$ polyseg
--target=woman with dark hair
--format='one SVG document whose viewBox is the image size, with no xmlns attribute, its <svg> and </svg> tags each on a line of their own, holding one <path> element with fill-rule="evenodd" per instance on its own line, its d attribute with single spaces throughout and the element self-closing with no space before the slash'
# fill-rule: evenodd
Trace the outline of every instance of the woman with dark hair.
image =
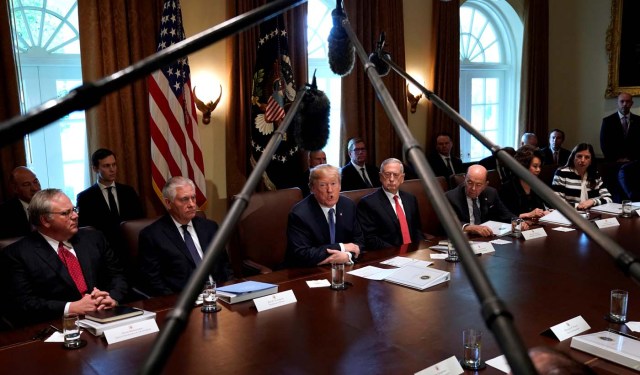
<svg viewBox="0 0 640 375">
<path fill-rule="evenodd" d="M 579 210 L 586 210 L 594 206 L 612 202 L 611 195 L 604 186 L 595 164 L 595 155 L 592 145 L 585 143 L 580 143 L 574 147 L 571 153 L 566 165 L 556 170 L 552 184 L 552 189 L 562 198 Z"/>
<path fill-rule="evenodd" d="M 523 219 L 529 219 L 536 220 L 550 212 L 545 209 L 544 201 L 538 196 L 535 193 L 526 182 L 514 175 L 511 179 L 502 185 L 500 192 L 500 197 L 502 201 L 509 210 Z M 524 167 L 530 171 L 533 175 L 537 176 L 540 174 L 542 161 L 542 153 L 534 147 L 529 145 L 524 145 L 516 151 L 514 158 Z"/>
</svg>

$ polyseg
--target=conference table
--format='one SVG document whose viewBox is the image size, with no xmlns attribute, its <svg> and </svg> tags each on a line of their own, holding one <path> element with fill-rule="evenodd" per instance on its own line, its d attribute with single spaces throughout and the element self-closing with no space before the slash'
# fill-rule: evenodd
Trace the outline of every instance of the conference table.
<svg viewBox="0 0 640 375">
<path fill-rule="evenodd" d="M 383 281 L 374 281 L 347 274 L 345 279 L 352 285 L 342 292 L 326 288 L 309 288 L 306 281 L 330 278 L 330 269 L 326 267 L 288 269 L 249 278 L 254 280 L 278 284 L 280 292 L 292 290 L 298 302 L 258 313 L 251 301 L 230 305 L 223 304 L 220 313 L 206 315 L 194 306 L 187 326 L 163 370 L 168 374 L 412 374 L 453 356 L 462 359 L 462 329 L 477 328 L 483 330 L 482 357 L 484 361 L 502 354 L 497 342 L 484 323 L 480 313 L 480 305 L 461 264 L 430 259 L 436 252 L 427 248 L 437 243 L 437 238 L 427 242 L 363 253 L 355 265 L 347 267 L 347 271 L 369 265 L 386 268 L 379 262 L 399 255 L 434 262 L 431 267 L 451 272 L 451 280 L 422 291 L 412 289 Z M 586 334 L 611 328 L 636 335 L 623 325 L 610 323 L 604 319 L 609 309 L 610 289 L 629 290 L 628 318 L 632 321 L 640 321 L 640 287 L 616 268 L 611 257 L 579 230 L 564 232 L 553 230 L 554 225 L 544 225 L 547 237 L 529 240 L 501 237 L 509 243 L 495 246 L 495 252 L 477 257 L 498 294 L 514 317 L 514 323 L 527 348 L 546 346 L 559 350 L 588 365 L 600 374 L 638 374 L 633 370 L 570 348 L 570 339 L 562 341 L 542 334 L 547 328 L 581 315 L 591 328 Z M 31 338 L 47 324 L 39 324 L 0 334 L 0 369 L 14 373 L 81 374 L 135 374 L 145 360 L 157 335 L 153 334 L 110 345 L 102 338 L 83 333 L 87 346 L 77 350 L 64 350 L 60 343 L 47 343 Z M 640 217 L 628 219 L 619 218 L 620 226 L 601 230 L 629 251 L 639 257 Z M 176 295 L 134 302 L 129 305 L 156 312 L 160 331 L 164 326 L 164 319 L 176 301 Z M 502 374 L 498 369 L 488 366 L 477 373 Z"/>
</svg>

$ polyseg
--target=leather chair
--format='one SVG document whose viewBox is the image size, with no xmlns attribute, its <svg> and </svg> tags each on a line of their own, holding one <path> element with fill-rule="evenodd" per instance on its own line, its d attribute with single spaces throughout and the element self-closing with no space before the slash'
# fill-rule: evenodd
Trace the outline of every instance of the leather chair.
<svg viewBox="0 0 640 375">
<path fill-rule="evenodd" d="M 442 235 L 443 233 L 438 216 L 425 191 L 420 180 L 410 180 L 406 181 L 401 185 L 400 189 L 416 196 L 419 208 L 421 222 L 423 233 L 431 235 Z M 447 181 L 445 177 L 440 176 L 436 178 L 443 192 L 447 190 L 448 186 Z"/>
<path fill-rule="evenodd" d="M 10 238 L 0 239 L 0 251 L 12 244 L 23 238 L 22 236 L 18 237 L 14 237 Z"/>
<path fill-rule="evenodd" d="M 270 273 L 284 262 L 287 244 L 286 232 L 289 212 L 294 205 L 303 198 L 300 188 L 291 188 L 272 191 L 254 193 L 251 197 L 247 207 L 242 214 L 238 222 L 235 232 L 231 241 L 229 254 L 235 276 L 241 277 L 253 273 Z"/>
<path fill-rule="evenodd" d="M 138 246 L 138 239 L 140 231 L 151 224 L 156 221 L 159 217 L 155 217 L 153 218 L 145 218 L 127 221 L 123 221 L 120 226 L 120 228 L 124 242 L 128 252 L 130 261 L 129 269 L 133 271 L 128 275 L 129 282 L 133 293 L 131 298 L 150 298 L 150 295 L 144 291 L 144 287 L 138 271 L 139 267 L 138 259 L 139 255 Z"/>
<path fill-rule="evenodd" d="M 556 164 L 551 164 L 547 165 L 542 165 L 540 173 L 538 177 L 548 186 L 551 186 L 555 172 L 559 166 Z"/>
<path fill-rule="evenodd" d="M 366 188 L 368 189 L 364 189 L 347 191 L 340 192 L 340 195 L 344 196 L 350 199 L 357 205 L 360 199 L 366 195 L 367 195 L 374 192 L 378 189 L 376 188 Z"/>
</svg>

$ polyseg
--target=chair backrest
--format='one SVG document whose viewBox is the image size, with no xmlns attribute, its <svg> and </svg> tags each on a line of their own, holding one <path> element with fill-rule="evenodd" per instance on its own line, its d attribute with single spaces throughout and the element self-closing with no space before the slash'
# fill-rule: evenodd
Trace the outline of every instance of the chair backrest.
<svg viewBox="0 0 640 375">
<path fill-rule="evenodd" d="M 14 237 L 10 238 L 0 239 L 0 251 L 12 244 L 23 238 L 22 236 L 18 237 Z"/>
<path fill-rule="evenodd" d="M 419 208 L 422 228 L 423 232 L 433 235 L 441 235 L 442 233 L 440 222 L 430 200 L 428 198 L 420 180 L 410 180 L 406 181 L 401 185 L 400 189 L 416 196 Z M 437 177 L 436 179 L 440 186 L 443 192 L 447 190 L 448 187 L 447 182 L 445 177 Z"/>
<path fill-rule="evenodd" d="M 357 205 L 360 199 L 366 195 L 376 191 L 378 189 L 376 188 L 366 188 L 368 189 L 353 190 L 340 192 L 340 195 L 344 196 L 350 199 Z"/>
<path fill-rule="evenodd" d="M 146 218 L 138 219 L 127 221 L 123 221 L 120 226 L 121 233 L 129 255 L 129 259 L 134 263 L 134 266 L 137 266 L 138 254 L 138 239 L 140 231 L 154 222 L 160 218 L 158 216 L 153 218 Z"/>
<path fill-rule="evenodd" d="M 543 165 L 541 168 L 540 174 L 538 175 L 539 179 L 543 181 L 546 185 L 551 186 L 555 172 L 559 166 L 556 164 L 551 164 L 547 165 Z"/>
<path fill-rule="evenodd" d="M 289 212 L 294 205 L 303 198 L 300 188 L 291 188 L 272 191 L 254 193 L 251 197 L 247 207 L 242 214 L 238 222 L 235 234 L 231 242 L 229 254 L 235 273 L 240 275 L 244 274 L 242 267 L 247 264 L 258 266 L 260 273 L 268 272 L 283 262 L 285 257 L 287 242 L 286 232 Z"/>
</svg>

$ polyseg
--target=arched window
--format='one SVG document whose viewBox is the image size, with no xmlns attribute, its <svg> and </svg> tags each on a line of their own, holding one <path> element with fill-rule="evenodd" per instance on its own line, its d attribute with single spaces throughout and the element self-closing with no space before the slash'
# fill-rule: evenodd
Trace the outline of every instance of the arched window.
<svg viewBox="0 0 640 375">
<path fill-rule="evenodd" d="M 331 103 L 330 112 L 330 133 L 328 142 L 324 149 L 327 156 L 327 162 L 332 165 L 336 166 L 340 166 L 339 161 L 341 153 L 340 148 L 340 110 L 341 88 L 341 78 L 333 73 L 329 68 L 328 59 L 328 35 L 333 25 L 332 21 L 331 12 L 335 6 L 335 1 L 323 0 L 309 0 L 308 5 L 307 28 L 309 81 L 310 83 L 315 70 L 318 88 L 324 91 Z"/>
<path fill-rule="evenodd" d="M 517 113 L 518 115 L 523 24 L 511 6 L 504 0 L 493 1 L 479 0 L 468 0 L 460 8 L 460 112 L 471 124 L 493 142 L 503 146 L 515 146 L 518 136 Z M 475 161 L 490 155 L 490 151 L 472 137 L 465 131 L 461 131 L 460 138 L 461 157 L 465 161 Z"/>
</svg>

